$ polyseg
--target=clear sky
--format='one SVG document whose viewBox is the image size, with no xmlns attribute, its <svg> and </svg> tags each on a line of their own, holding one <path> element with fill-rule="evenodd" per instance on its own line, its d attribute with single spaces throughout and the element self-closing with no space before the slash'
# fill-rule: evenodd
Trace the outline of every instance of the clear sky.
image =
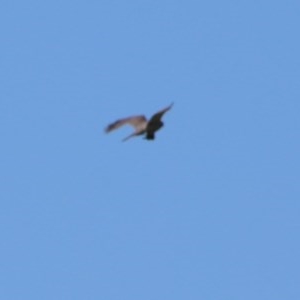
<svg viewBox="0 0 300 300">
<path fill-rule="evenodd" d="M 300 2 L 272 0 L 247 1 L 153 0 L 149 1 L 3 0 L 0 5 L 0 134 L 1 138 L 0 191 L 0 300 L 75 300 L 79 299 L 128 300 L 187 299 L 224 300 L 300 300 L 300 148 Z M 138 137 L 122 144 L 121 139 L 132 132 L 129 126 L 107 135 L 102 131 L 105 126 L 118 118 L 138 114 L 149 116 L 172 102 L 176 104 L 164 117 L 165 125 L 153 143 Z"/>
</svg>

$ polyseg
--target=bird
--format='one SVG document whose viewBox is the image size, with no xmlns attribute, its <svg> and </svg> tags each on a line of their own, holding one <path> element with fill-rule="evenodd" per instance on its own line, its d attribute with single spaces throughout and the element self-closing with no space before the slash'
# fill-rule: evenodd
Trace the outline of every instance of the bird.
<svg viewBox="0 0 300 300">
<path fill-rule="evenodd" d="M 159 111 L 152 116 L 149 120 L 143 115 L 138 115 L 125 118 L 119 119 L 114 122 L 110 124 L 105 128 L 105 132 L 108 133 L 114 130 L 119 128 L 124 125 L 130 125 L 134 127 L 135 131 L 131 134 L 123 139 L 122 141 L 126 141 L 131 138 L 136 136 L 145 135 L 144 139 L 149 140 L 155 140 L 155 133 L 165 125 L 161 120 L 164 114 L 172 108 L 173 104 L 172 102 L 170 105 Z"/>
</svg>

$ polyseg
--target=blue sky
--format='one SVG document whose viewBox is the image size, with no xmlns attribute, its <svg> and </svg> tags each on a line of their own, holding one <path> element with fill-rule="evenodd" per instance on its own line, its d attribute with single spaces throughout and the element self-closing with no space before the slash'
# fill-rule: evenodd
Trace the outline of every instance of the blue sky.
<svg viewBox="0 0 300 300">
<path fill-rule="evenodd" d="M 1 199 L 0 298 L 5 300 L 66 299 L 164 299 L 300 300 L 300 218 L 300 142 L 299 135 L 300 83 L 299 1 L 130 1 L 31 1 L 9 0 L 0 3 L 0 128 L 1 136 L 0 195 Z M 109 135 L 104 135 L 103 128 L 115 119 L 141 113 L 148 116 L 172 102 L 176 104 L 164 118 L 165 125 L 153 143 L 137 138 L 124 143 L 120 142 L 132 129 L 125 127 Z"/>
</svg>

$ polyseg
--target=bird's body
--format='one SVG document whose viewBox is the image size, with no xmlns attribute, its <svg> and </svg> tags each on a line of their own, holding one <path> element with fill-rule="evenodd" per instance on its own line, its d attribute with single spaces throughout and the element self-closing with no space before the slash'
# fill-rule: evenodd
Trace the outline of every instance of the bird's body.
<svg viewBox="0 0 300 300">
<path fill-rule="evenodd" d="M 152 122 L 152 124 L 149 120 L 149 123 L 147 125 L 146 132 L 146 136 L 145 138 L 149 140 L 151 140 L 155 139 L 155 132 L 162 128 L 164 124 L 163 123 L 163 122 L 159 120 L 160 121 L 154 122 L 156 123 Z"/>
<path fill-rule="evenodd" d="M 105 130 L 108 133 L 122 126 L 127 124 L 132 126 L 136 129 L 135 130 L 132 134 L 122 140 L 125 141 L 132 137 L 141 135 L 145 135 L 145 139 L 150 140 L 154 140 L 155 138 L 155 132 L 162 128 L 164 124 L 161 120 L 162 116 L 169 110 L 170 110 L 173 105 L 172 103 L 171 105 L 156 113 L 147 121 L 146 117 L 143 115 L 139 115 L 126 118 L 120 119 L 108 125 Z"/>
</svg>

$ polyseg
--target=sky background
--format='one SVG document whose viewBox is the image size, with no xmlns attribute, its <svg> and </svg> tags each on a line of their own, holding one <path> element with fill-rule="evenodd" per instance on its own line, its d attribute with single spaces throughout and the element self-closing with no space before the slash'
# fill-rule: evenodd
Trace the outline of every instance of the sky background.
<svg viewBox="0 0 300 300">
<path fill-rule="evenodd" d="M 135 300 L 165 299 L 296 300 L 300 299 L 300 83 L 300 1 L 229 1 L 153 0 L 149 1 L 3 0 L 0 5 L 0 155 L 0 298 L 7 300 L 76 299 Z M 118 118 L 138 114 L 149 116 L 172 102 L 176 104 L 164 117 L 165 125 L 153 143 L 137 137 L 125 143 L 120 141 L 132 131 L 129 126 L 107 135 L 102 131 L 105 126 Z"/>
</svg>

